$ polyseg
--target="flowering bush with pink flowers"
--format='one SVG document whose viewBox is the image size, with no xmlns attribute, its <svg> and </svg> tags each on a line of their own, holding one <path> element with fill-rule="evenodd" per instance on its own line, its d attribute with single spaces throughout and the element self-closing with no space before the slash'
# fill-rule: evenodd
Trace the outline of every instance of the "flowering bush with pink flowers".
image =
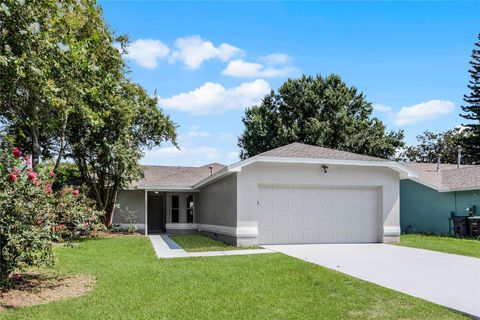
<svg viewBox="0 0 480 320">
<path fill-rule="evenodd" d="M 12 272 L 31 266 L 49 265 L 53 262 L 52 241 L 52 224 L 51 217 L 55 207 L 51 204 L 52 195 L 44 191 L 49 184 L 49 180 L 45 180 L 31 170 L 28 156 L 24 157 L 18 147 L 12 150 L 0 151 L 0 285 L 8 284 Z"/>
<path fill-rule="evenodd" d="M 55 193 L 52 203 L 55 209 L 51 217 L 54 224 L 52 231 L 57 241 L 69 240 L 93 236 L 97 235 L 98 231 L 102 231 L 106 229 L 100 218 L 102 213 L 94 208 L 96 204 L 78 189 L 68 188 L 63 188 Z"/>
<path fill-rule="evenodd" d="M 49 265 L 53 262 L 52 241 L 61 241 L 93 236 L 105 227 L 100 220 L 101 212 L 94 209 L 94 203 L 89 199 L 79 189 L 65 188 L 58 190 L 54 190 L 53 184 L 55 177 L 54 172 L 33 172 L 28 155 L 24 155 L 17 147 L 9 150 L 0 149 L 0 285 L 8 284 L 11 273 L 29 266 Z"/>
</svg>

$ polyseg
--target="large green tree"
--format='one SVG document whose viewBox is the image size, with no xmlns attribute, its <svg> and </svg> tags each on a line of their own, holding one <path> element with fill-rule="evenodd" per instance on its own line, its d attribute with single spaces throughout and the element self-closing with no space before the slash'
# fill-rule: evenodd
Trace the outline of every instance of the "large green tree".
<svg viewBox="0 0 480 320">
<path fill-rule="evenodd" d="M 42 157 L 51 157 L 53 152 L 58 155 L 57 163 L 61 157 L 65 142 L 61 137 L 68 119 L 68 112 L 81 101 L 83 85 L 77 71 L 81 69 L 83 52 L 88 51 L 83 41 L 85 37 L 84 29 L 90 23 L 84 13 L 93 8 L 93 2 L 89 1 L 61 0 L 36 0 L 28 1 L 2 0 L 0 6 L 0 116 L 6 130 L 14 139 L 16 145 L 31 153 L 34 169 Z"/>
<path fill-rule="evenodd" d="M 103 19 L 101 9 L 94 0 L 33 0 L 29 1 L 1 0 L 0 8 L 0 116 L 6 129 L 14 139 L 15 143 L 31 153 L 35 167 L 42 158 L 55 157 L 55 171 L 62 158 L 69 157 L 77 164 L 80 173 L 99 209 L 106 211 L 105 221 L 107 225 L 111 223 L 117 190 L 142 175 L 138 162 L 144 149 L 158 145 L 165 140 L 170 140 L 175 144 L 176 135 L 174 123 L 157 106 L 156 98 L 151 96 L 140 86 L 131 82 L 127 76 L 128 71 L 118 47 L 125 49 L 127 42 L 126 36 L 115 37 Z"/>
<path fill-rule="evenodd" d="M 439 159 L 443 163 L 457 163 L 458 150 L 461 149 L 462 140 L 470 134 L 468 128 L 461 127 L 457 127 L 444 132 L 438 133 L 426 131 L 422 134 L 417 136 L 418 145 L 406 147 L 400 156 L 400 160 L 427 163 L 436 163 Z M 462 164 L 469 164 L 473 161 L 471 155 L 462 150 Z"/>
<path fill-rule="evenodd" d="M 239 137 L 240 157 L 244 159 L 268 150 L 285 145 L 292 142 L 301 142 L 314 145 L 386 158 L 392 157 L 398 147 L 403 145 L 403 131 L 393 132 L 386 132 L 385 126 L 379 119 L 371 117 L 372 111 L 372 104 L 366 100 L 365 95 L 352 86 L 347 86 L 338 75 L 330 75 L 325 78 L 319 75 L 314 77 L 304 75 L 298 79 L 289 79 L 275 92 L 273 91 L 265 97 L 260 105 L 246 109 L 245 114 L 242 120 L 245 126 L 244 133 Z"/>
<path fill-rule="evenodd" d="M 470 93 L 465 95 L 464 98 L 466 105 L 462 106 L 463 113 L 462 117 L 471 121 L 465 125 L 470 128 L 470 132 L 471 134 L 465 137 L 463 142 L 466 153 L 467 152 L 471 155 L 473 163 L 480 164 L 480 32 L 478 35 L 478 41 L 474 44 L 474 48 L 472 51 L 471 59 L 470 63 L 471 67 L 469 71 L 471 78 L 468 85 Z"/>
<path fill-rule="evenodd" d="M 69 153 L 77 165 L 83 179 L 89 188 L 91 195 L 95 199 L 98 208 L 105 211 L 104 222 L 108 227 L 112 222 L 117 193 L 119 189 L 126 187 L 128 183 L 141 177 L 143 172 L 138 162 L 143 155 L 143 149 L 159 145 L 162 141 L 169 140 L 175 144 L 176 137 L 175 124 L 157 108 L 157 99 L 149 95 L 143 88 L 124 80 L 118 83 L 117 91 L 112 93 L 108 88 L 108 82 L 103 84 L 107 86 L 106 92 L 96 91 L 87 110 L 82 110 L 72 113 L 71 127 L 68 131 Z"/>
</svg>

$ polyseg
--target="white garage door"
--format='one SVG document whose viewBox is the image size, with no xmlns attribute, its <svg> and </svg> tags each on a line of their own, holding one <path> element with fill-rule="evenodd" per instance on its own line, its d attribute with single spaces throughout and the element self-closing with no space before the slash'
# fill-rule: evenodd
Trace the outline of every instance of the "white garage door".
<svg viewBox="0 0 480 320">
<path fill-rule="evenodd" d="M 320 243 L 356 243 L 379 242 L 379 228 L 381 219 L 379 213 L 379 191 L 375 188 L 334 188 L 312 187 L 278 186 L 259 185 L 258 192 L 259 223 L 258 228 L 260 244 Z"/>
</svg>

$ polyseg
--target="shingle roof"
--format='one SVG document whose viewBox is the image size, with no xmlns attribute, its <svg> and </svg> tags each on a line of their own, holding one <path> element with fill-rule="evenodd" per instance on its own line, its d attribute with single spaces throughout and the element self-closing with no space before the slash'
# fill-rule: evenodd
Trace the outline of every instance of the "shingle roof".
<svg viewBox="0 0 480 320">
<path fill-rule="evenodd" d="M 185 187 L 189 187 L 194 185 L 212 174 L 217 172 L 225 167 L 224 165 L 217 163 L 213 163 L 198 167 L 165 166 L 144 166 L 144 178 L 131 184 L 130 187 L 142 189 L 143 188 L 154 188 L 158 186 Z M 212 170 L 209 170 L 211 166 Z"/>
<path fill-rule="evenodd" d="M 278 148 L 267 151 L 257 155 L 257 156 L 262 157 L 277 157 L 300 158 L 314 158 L 325 159 L 348 160 L 373 161 L 389 161 L 389 160 L 381 158 L 358 154 L 344 151 L 315 146 L 296 142 Z"/>
<path fill-rule="evenodd" d="M 437 163 L 403 163 L 403 165 L 417 172 L 418 176 L 417 181 L 433 186 L 438 189 L 480 188 L 480 165 L 462 165 L 458 170 L 456 164 L 441 164 L 438 172 L 436 171 Z"/>
</svg>

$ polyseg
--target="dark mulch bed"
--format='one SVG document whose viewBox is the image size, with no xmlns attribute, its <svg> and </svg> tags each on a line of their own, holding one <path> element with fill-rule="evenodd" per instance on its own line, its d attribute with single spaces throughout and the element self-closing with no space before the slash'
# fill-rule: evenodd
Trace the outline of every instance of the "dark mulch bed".
<svg viewBox="0 0 480 320">
<path fill-rule="evenodd" d="M 137 232 L 131 233 L 124 231 L 102 231 L 97 233 L 97 238 L 112 238 L 126 236 L 143 236 L 145 235 Z"/>
<path fill-rule="evenodd" d="M 14 282 L 11 288 L 0 291 L 0 312 L 6 311 L 13 308 L 18 308 L 47 303 L 54 301 L 67 299 L 83 295 L 93 290 L 96 281 L 95 277 L 88 275 L 76 275 L 62 276 L 46 273 L 28 272 L 17 275 L 14 279 Z"/>
</svg>

